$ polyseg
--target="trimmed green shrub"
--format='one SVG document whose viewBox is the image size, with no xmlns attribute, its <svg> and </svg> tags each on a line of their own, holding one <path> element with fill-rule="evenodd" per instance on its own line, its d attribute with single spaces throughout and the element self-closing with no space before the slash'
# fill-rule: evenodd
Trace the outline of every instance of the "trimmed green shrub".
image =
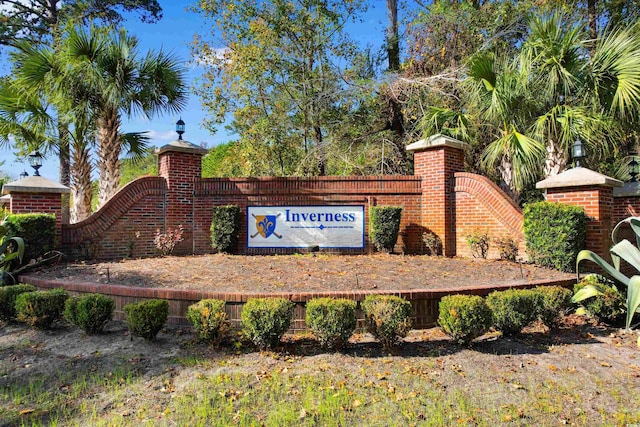
<svg viewBox="0 0 640 427">
<path fill-rule="evenodd" d="M 624 294 L 620 292 L 615 283 L 615 282 L 597 274 L 589 274 L 574 286 L 574 294 L 586 286 L 593 286 L 598 292 L 598 294 L 584 300 L 580 301 L 587 313 L 594 317 L 597 321 L 617 326 L 623 323 L 626 315 L 626 298 Z"/>
<path fill-rule="evenodd" d="M 478 230 L 474 230 L 471 234 L 467 235 L 465 239 L 471 251 L 474 258 L 481 258 L 486 259 L 490 244 L 490 238 L 487 232 Z"/>
<path fill-rule="evenodd" d="M 378 251 L 391 252 L 397 240 L 400 226 L 402 208 L 394 206 L 372 206 L 370 209 L 369 233 L 371 241 Z"/>
<path fill-rule="evenodd" d="M 390 348 L 393 346 L 410 331 L 412 326 L 411 319 L 412 308 L 410 302 L 400 297 L 389 295 L 368 295 L 361 305 L 364 314 L 367 330 L 371 333 L 382 343 L 385 348 Z"/>
<path fill-rule="evenodd" d="M 55 216 L 52 214 L 12 214 L 7 217 L 5 225 L 8 227 L 8 237 L 20 236 L 24 241 L 25 245 L 24 262 L 27 263 L 32 259 L 36 259 L 48 252 L 55 249 L 56 245 Z"/>
<path fill-rule="evenodd" d="M 295 305 L 293 302 L 282 298 L 250 298 L 243 307 L 241 314 L 242 325 L 245 336 L 261 349 L 272 348 L 279 344 L 280 340 L 284 334 L 289 328 Z"/>
<path fill-rule="evenodd" d="M 523 211 L 524 221 L 524 230 L 527 252 L 531 261 L 536 265 L 553 268 L 563 271 L 570 272 L 575 271 L 576 258 L 581 249 L 585 246 L 587 217 L 582 207 L 572 206 L 558 203 L 542 202 L 527 204 Z"/>
<path fill-rule="evenodd" d="M 235 205 L 228 205 L 226 206 L 217 206 L 213 207 L 213 214 L 210 228 L 212 247 L 219 252 L 229 252 L 233 250 L 237 243 L 240 230 L 240 208 Z"/>
<path fill-rule="evenodd" d="M 307 302 L 306 307 L 306 323 L 322 346 L 337 349 L 341 348 L 348 340 L 353 333 L 356 327 L 356 312 L 357 304 L 354 300 L 327 298 L 316 298 Z"/>
<path fill-rule="evenodd" d="M 510 289 L 503 291 L 495 291 L 487 296 L 486 301 L 492 312 L 494 321 L 494 327 L 505 335 L 511 335 L 519 332 L 526 326 L 538 318 L 538 310 L 541 305 L 542 294 L 530 289 Z"/>
<path fill-rule="evenodd" d="M 50 290 L 27 292 L 21 294 L 17 296 L 15 306 L 17 314 L 17 320 L 34 327 L 45 329 L 50 327 L 54 321 L 62 319 L 65 303 L 68 297 L 68 293 L 63 289 L 58 288 Z"/>
<path fill-rule="evenodd" d="M 571 302 L 572 292 L 568 289 L 558 286 L 539 286 L 533 290 L 541 295 L 539 302 L 541 305 L 538 310 L 540 319 L 544 324 L 550 328 L 556 327 L 561 316 L 565 314 L 571 306 Z"/>
<path fill-rule="evenodd" d="M 37 290 L 34 286 L 27 284 L 18 284 L 16 285 L 0 287 L 0 319 L 7 321 L 12 321 L 16 320 L 16 310 L 15 306 L 16 298 L 21 294 L 27 292 L 33 292 Z"/>
<path fill-rule="evenodd" d="M 141 337 L 149 341 L 154 340 L 158 332 L 162 329 L 168 318 L 169 304 L 166 300 L 155 299 L 141 302 L 128 304 L 123 307 L 123 310 L 126 315 L 126 321 L 131 335 Z"/>
<path fill-rule="evenodd" d="M 446 334 L 450 336 L 456 341 L 461 344 L 468 344 L 474 339 L 486 333 L 491 327 L 493 322 L 493 318 L 491 310 L 482 297 L 475 295 L 449 295 L 442 298 L 439 304 L 439 312 L 438 323 Z"/>
<path fill-rule="evenodd" d="M 80 328 L 87 334 L 96 334 L 102 332 L 106 323 L 112 319 L 115 306 L 115 302 L 110 298 L 100 294 L 88 294 L 70 298 L 66 301 L 64 315 L 67 320 Z"/>
<path fill-rule="evenodd" d="M 228 329 L 228 324 L 224 301 L 215 299 L 204 299 L 195 304 L 189 306 L 185 317 L 191 322 L 200 340 L 207 342 L 218 343 L 224 336 Z"/>
</svg>

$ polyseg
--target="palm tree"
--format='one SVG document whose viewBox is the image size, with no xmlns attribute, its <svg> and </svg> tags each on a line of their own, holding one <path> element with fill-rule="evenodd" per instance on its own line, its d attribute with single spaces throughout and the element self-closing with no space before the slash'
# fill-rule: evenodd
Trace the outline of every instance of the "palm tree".
<svg viewBox="0 0 640 427">
<path fill-rule="evenodd" d="M 173 56 L 162 52 L 148 52 L 142 59 L 138 57 L 138 40 L 123 29 L 117 31 L 92 28 L 88 32 L 83 29 L 70 29 L 63 41 L 66 48 L 66 57 L 73 75 L 77 76 L 77 81 L 82 90 L 82 96 L 96 115 L 99 182 L 98 202 L 101 206 L 118 190 L 120 181 L 120 156 L 122 151 L 123 139 L 120 130 L 122 115 L 142 114 L 149 116 L 161 112 L 176 112 L 181 110 L 186 102 L 186 87 L 184 81 L 184 70 Z"/>
</svg>

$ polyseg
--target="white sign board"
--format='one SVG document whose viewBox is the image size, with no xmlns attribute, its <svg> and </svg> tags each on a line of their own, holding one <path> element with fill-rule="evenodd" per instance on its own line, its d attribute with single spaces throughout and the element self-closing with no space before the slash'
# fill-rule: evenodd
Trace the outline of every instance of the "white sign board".
<svg viewBox="0 0 640 427">
<path fill-rule="evenodd" d="M 316 245 L 322 248 L 364 248 L 364 205 L 356 206 L 295 206 L 247 207 L 247 248 L 305 248 Z"/>
</svg>

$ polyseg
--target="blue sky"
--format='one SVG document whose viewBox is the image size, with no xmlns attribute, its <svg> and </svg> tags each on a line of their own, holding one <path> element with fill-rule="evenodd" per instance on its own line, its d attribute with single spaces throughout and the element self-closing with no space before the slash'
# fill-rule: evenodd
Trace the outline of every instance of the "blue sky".
<svg viewBox="0 0 640 427">
<path fill-rule="evenodd" d="M 163 18 L 157 23 L 149 24 L 141 23 L 136 14 L 127 15 L 124 25 L 128 31 L 139 38 L 141 54 L 151 49 L 161 49 L 171 52 L 186 65 L 188 70 L 187 78 L 189 87 L 203 70 L 192 61 L 189 45 L 196 33 L 203 34 L 210 33 L 200 15 L 185 10 L 194 1 L 188 0 L 159 0 L 163 10 Z M 185 139 L 196 144 L 205 144 L 209 147 L 234 139 L 222 127 L 213 135 L 201 125 L 206 114 L 201 108 L 200 99 L 191 93 L 186 108 L 180 114 L 159 116 L 149 119 L 134 117 L 123 120 L 123 132 L 147 132 L 151 139 L 151 145 L 159 147 L 175 139 L 175 122 L 181 117 L 186 123 Z M 355 39 L 364 46 L 370 45 L 377 50 L 382 43 L 386 21 L 385 1 L 379 0 L 372 0 L 370 8 L 362 22 L 350 25 L 349 30 Z M 19 173 L 26 169 L 29 174 L 33 172 L 26 162 L 17 161 L 10 148 L 0 148 L 0 161 L 5 161 L 0 169 L 14 179 L 18 178 Z M 40 171 L 43 176 L 58 181 L 58 164 L 55 154 L 48 154 Z M 0 72 L 7 73 L 8 69 L 4 66 Z"/>
</svg>

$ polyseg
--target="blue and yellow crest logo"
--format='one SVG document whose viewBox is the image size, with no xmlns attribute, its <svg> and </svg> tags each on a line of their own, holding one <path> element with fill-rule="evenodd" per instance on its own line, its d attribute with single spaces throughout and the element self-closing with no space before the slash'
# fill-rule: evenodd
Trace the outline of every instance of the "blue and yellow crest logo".
<svg viewBox="0 0 640 427">
<path fill-rule="evenodd" d="M 251 235 L 251 238 L 255 238 L 259 234 L 262 238 L 267 238 L 273 235 L 278 238 L 282 238 L 282 235 L 276 233 L 277 219 L 280 215 L 280 212 L 276 215 L 256 215 L 252 214 L 256 222 L 257 233 Z"/>
</svg>

